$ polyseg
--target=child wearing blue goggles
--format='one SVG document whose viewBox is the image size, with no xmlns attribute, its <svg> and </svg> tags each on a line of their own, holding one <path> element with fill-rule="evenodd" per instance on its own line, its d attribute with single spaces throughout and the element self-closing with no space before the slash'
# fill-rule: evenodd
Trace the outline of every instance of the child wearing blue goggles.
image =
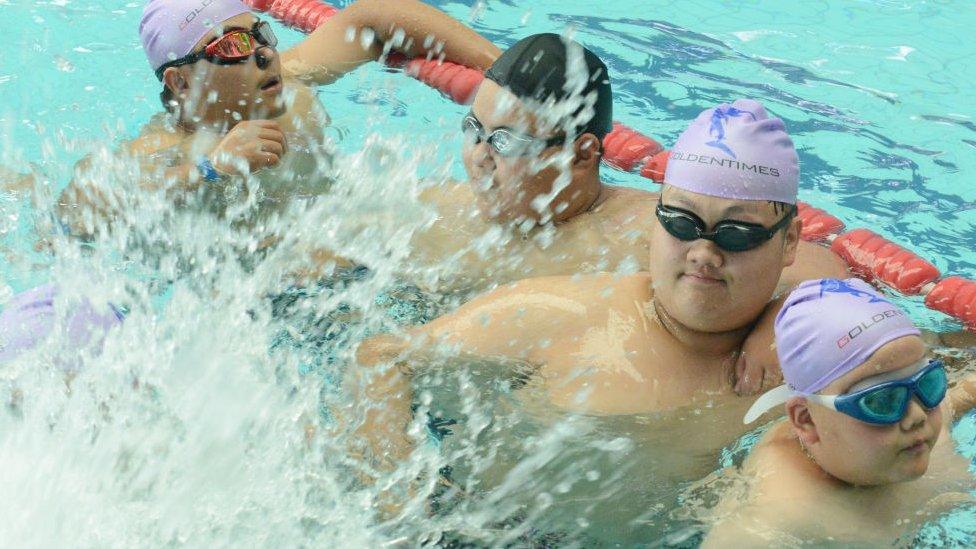
<svg viewBox="0 0 976 549">
<path fill-rule="evenodd" d="M 785 409 L 786 419 L 772 423 L 739 470 L 748 482 L 747 494 L 732 489 L 723 494 L 717 507 L 723 513 L 708 517 L 713 523 L 703 547 L 790 545 L 903 545 L 922 524 L 962 501 L 972 501 L 971 492 L 976 486 L 967 460 L 957 453 L 947 431 L 953 420 L 976 405 L 976 376 L 963 377 L 951 388 L 943 360 L 927 358 L 928 348 L 906 314 L 863 281 L 822 280 L 804 282 L 787 298 L 775 321 L 776 348 L 786 384 L 760 397 L 745 416 L 748 423 L 774 408 Z"/>
</svg>

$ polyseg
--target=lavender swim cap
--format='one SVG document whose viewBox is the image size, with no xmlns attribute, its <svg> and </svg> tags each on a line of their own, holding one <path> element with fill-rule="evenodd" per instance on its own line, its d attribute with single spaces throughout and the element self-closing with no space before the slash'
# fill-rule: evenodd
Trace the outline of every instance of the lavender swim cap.
<svg viewBox="0 0 976 549">
<path fill-rule="evenodd" d="M 54 331 L 57 317 L 54 304 L 58 291 L 54 284 L 47 284 L 17 294 L 6 303 L 0 313 L 0 364 L 13 360 L 22 353 L 37 346 Z M 121 323 L 123 316 L 114 308 L 105 313 L 96 312 L 91 303 L 86 300 L 76 306 L 67 316 L 64 323 L 60 328 L 64 334 L 72 355 L 59 362 L 59 366 L 67 370 L 75 369 L 78 365 L 74 351 L 91 345 L 96 346 L 101 344 L 105 332 Z"/>
<path fill-rule="evenodd" d="M 154 71 L 167 62 L 187 55 L 196 43 L 208 33 L 214 25 L 240 14 L 249 13 L 250 9 L 238 0 L 149 0 L 145 6 L 140 26 L 140 34 L 143 48 Z"/>
<path fill-rule="evenodd" d="M 921 334 L 908 316 L 899 308 L 888 301 L 872 287 L 860 279 L 851 278 L 846 280 L 830 279 L 809 280 L 799 285 L 789 296 L 775 319 L 775 331 L 777 354 L 786 384 L 762 395 L 747 412 L 743 422 L 750 423 L 767 411 L 794 396 L 813 394 L 865 362 L 882 346 L 898 338 Z"/>
<path fill-rule="evenodd" d="M 799 174 L 797 153 L 781 119 L 769 117 L 764 108 L 758 101 L 740 98 L 730 105 L 724 104 L 702 112 L 679 137 L 673 148 L 667 164 L 664 180 L 666 184 L 695 193 L 732 199 L 777 201 L 792 204 L 796 203 Z"/>
</svg>

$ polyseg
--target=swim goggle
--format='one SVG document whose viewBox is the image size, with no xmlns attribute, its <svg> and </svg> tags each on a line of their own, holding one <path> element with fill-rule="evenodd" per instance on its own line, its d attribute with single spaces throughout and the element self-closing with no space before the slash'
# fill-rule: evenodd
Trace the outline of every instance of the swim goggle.
<svg viewBox="0 0 976 549">
<path fill-rule="evenodd" d="M 809 395 L 805 397 L 810 401 L 835 410 L 867 423 L 886 425 L 896 423 L 903 418 L 913 397 L 917 397 L 920 403 L 927 409 L 932 409 L 939 405 L 945 397 L 948 385 L 948 381 L 943 361 L 936 359 L 929 362 L 927 366 L 908 378 L 880 383 L 861 390 L 857 390 L 840 395 Z"/>
<path fill-rule="evenodd" d="M 744 423 L 750 423 L 775 405 L 784 403 L 794 396 L 801 396 L 814 403 L 827 407 L 864 422 L 879 425 L 889 425 L 899 422 L 904 416 L 912 399 L 916 397 L 925 408 L 931 410 L 940 404 L 946 395 L 948 383 L 943 360 L 935 359 L 930 361 L 922 369 L 907 377 L 877 383 L 877 376 L 855 385 L 849 392 L 839 395 L 808 394 L 797 392 L 784 385 L 765 394 L 756 401 L 745 416 Z M 905 369 L 917 369 L 917 364 Z M 899 375 L 898 371 L 891 375 Z"/>
<path fill-rule="evenodd" d="M 792 220 L 794 211 L 792 207 L 780 221 L 768 228 L 758 224 L 732 220 L 724 220 L 716 223 L 712 231 L 707 233 L 704 221 L 694 213 L 680 208 L 664 205 L 660 201 L 656 208 L 656 215 L 663 228 L 672 236 L 682 241 L 690 241 L 705 239 L 713 242 L 721 249 L 731 252 L 746 251 L 757 247 L 769 240 Z"/>
<path fill-rule="evenodd" d="M 495 129 L 486 135 L 485 128 L 472 112 L 464 117 L 462 124 L 462 131 L 466 138 L 473 140 L 474 144 L 484 141 L 500 156 L 509 157 L 537 154 L 547 148 L 565 143 L 567 138 L 565 135 L 544 139 L 517 133 L 508 128 L 503 127 Z"/>
<path fill-rule="evenodd" d="M 201 60 L 205 60 L 218 65 L 229 65 L 245 62 L 260 48 L 265 46 L 275 48 L 278 42 L 276 36 L 268 23 L 263 21 L 257 21 L 251 30 L 237 29 L 228 32 L 208 43 L 203 50 L 191 53 L 185 56 L 166 63 L 156 69 L 156 77 L 162 80 L 163 72 L 169 67 L 175 67 L 195 63 Z"/>
</svg>

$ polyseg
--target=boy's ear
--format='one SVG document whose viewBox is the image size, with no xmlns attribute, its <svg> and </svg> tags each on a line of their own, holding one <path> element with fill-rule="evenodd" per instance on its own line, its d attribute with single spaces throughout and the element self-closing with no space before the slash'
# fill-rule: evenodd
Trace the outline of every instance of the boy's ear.
<svg viewBox="0 0 976 549">
<path fill-rule="evenodd" d="M 177 96 L 188 87 L 188 83 L 176 67 L 168 67 L 163 74 L 163 83 L 171 92 L 175 96 Z"/>
<path fill-rule="evenodd" d="M 784 260 L 783 262 L 784 268 L 793 264 L 795 260 L 802 230 L 803 222 L 799 216 L 795 216 L 786 229 L 784 252 Z"/>
<path fill-rule="evenodd" d="M 811 414 L 807 401 L 802 397 L 793 397 L 786 404 L 787 417 L 791 424 L 795 433 L 801 442 L 805 447 L 809 447 L 819 442 L 819 435 L 816 424 Z"/>
<path fill-rule="evenodd" d="M 573 163 L 575 168 L 587 170 L 599 165 L 602 156 L 600 140 L 593 133 L 585 133 L 576 139 L 574 143 L 574 158 Z"/>
</svg>

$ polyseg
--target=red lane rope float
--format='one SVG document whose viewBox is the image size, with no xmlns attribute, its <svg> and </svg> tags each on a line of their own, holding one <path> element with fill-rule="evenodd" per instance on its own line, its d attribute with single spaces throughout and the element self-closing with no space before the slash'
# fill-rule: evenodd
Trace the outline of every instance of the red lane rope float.
<svg viewBox="0 0 976 549">
<path fill-rule="evenodd" d="M 665 171 L 671 152 L 668 150 L 663 150 L 646 159 L 640 169 L 639 174 L 643 177 L 650 179 L 658 183 L 663 183 Z"/>
<path fill-rule="evenodd" d="M 926 306 L 944 313 L 962 321 L 971 330 L 976 331 L 976 282 L 959 277 L 953 276 L 941 280 L 932 287 L 925 299 Z"/>
<path fill-rule="evenodd" d="M 931 263 L 921 258 L 912 252 L 882 237 L 867 229 L 858 228 L 837 237 L 830 246 L 832 250 L 846 260 L 856 274 L 868 280 L 878 280 L 906 295 L 918 295 L 926 285 L 933 283 L 941 277 L 939 270 Z"/>
<path fill-rule="evenodd" d="M 604 152 L 604 159 L 611 165 L 623 171 L 632 172 L 638 164 L 652 157 L 663 150 L 663 146 L 656 141 L 620 123 L 614 122 L 612 130 L 603 140 Z"/>
<path fill-rule="evenodd" d="M 843 234 L 844 222 L 824 211 L 801 202 L 798 206 L 798 215 L 803 221 L 802 239 L 831 242 L 831 249 L 843 258 L 857 275 L 872 281 L 878 281 L 906 295 L 925 295 L 925 305 L 960 320 L 971 330 L 976 331 L 976 282 L 955 276 L 940 279 L 941 274 L 935 266 L 912 252 L 866 229 L 855 229 Z M 604 161 L 618 169 L 639 174 L 658 183 L 662 182 L 670 153 L 656 141 L 616 121 L 612 130 L 604 139 Z M 402 55 L 391 54 L 386 62 L 393 66 L 403 66 L 406 73 L 430 86 L 459 104 L 469 104 L 483 78 L 481 71 L 442 60 L 418 58 L 407 61 Z M 310 33 L 340 10 L 318 0 L 244 0 L 245 4 L 255 10 L 268 13 L 285 24 Z"/>
<path fill-rule="evenodd" d="M 798 210 L 797 215 L 803 221 L 802 230 L 802 238 L 809 241 L 820 242 L 827 241 L 831 235 L 836 235 L 841 233 L 845 227 L 842 221 L 823 210 L 811 206 L 801 202 L 797 202 Z"/>
<path fill-rule="evenodd" d="M 406 63 L 404 69 L 407 74 L 436 89 L 458 104 L 466 105 L 472 102 L 475 94 L 484 77 L 481 71 L 453 63 L 422 58 L 415 58 Z"/>
<path fill-rule="evenodd" d="M 245 4 L 256 11 L 267 12 L 276 19 L 288 25 L 298 29 L 306 33 L 310 33 L 340 10 L 318 0 L 244 0 Z"/>
</svg>

